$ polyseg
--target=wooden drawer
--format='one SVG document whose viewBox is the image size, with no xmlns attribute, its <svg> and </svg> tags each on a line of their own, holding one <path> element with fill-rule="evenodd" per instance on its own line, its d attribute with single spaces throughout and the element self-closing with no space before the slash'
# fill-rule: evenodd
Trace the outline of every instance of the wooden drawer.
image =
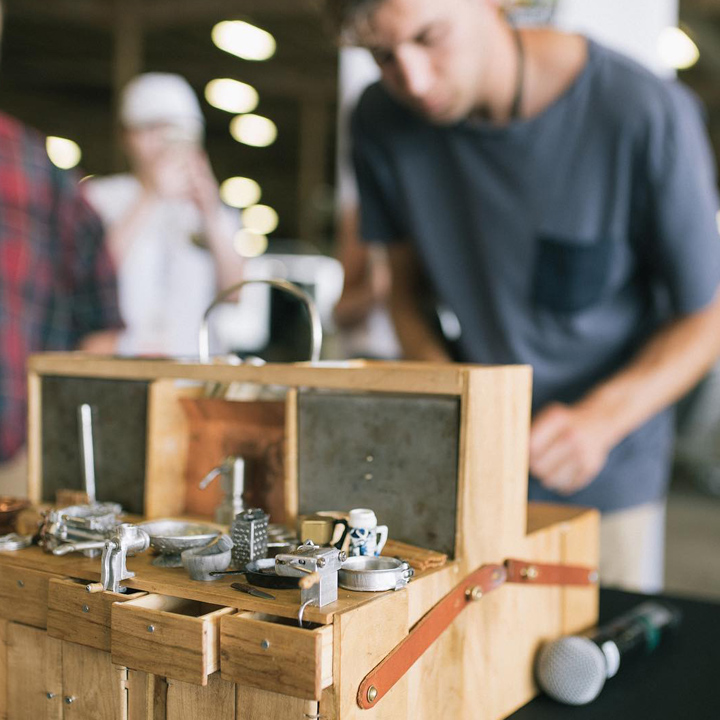
<svg viewBox="0 0 720 720">
<path fill-rule="evenodd" d="M 234 608 L 228 608 L 175 597 L 150 594 L 143 597 L 112 605 L 111 616 L 111 650 L 113 662 L 120 665 L 177 680 L 203 685 L 207 685 L 207 677 L 219 668 L 219 621 L 222 616 L 235 612 Z"/>
<path fill-rule="evenodd" d="M 52 579 L 49 585 L 47 626 L 48 634 L 52 637 L 104 651 L 111 652 L 111 607 L 114 602 L 124 602 L 146 596 L 144 592 L 115 593 L 109 592 L 90 592 L 86 591 L 87 583 L 70 579 Z"/>
<path fill-rule="evenodd" d="M 0 617 L 13 621 L 43 629 L 46 627 L 47 619 L 48 589 L 50 580 L 59 576 L 39 571 L 3 565 L 0 575 Z"/>
<path fill-rule="evenodd" d="M 323 689 L 333 684 L 333 625 L 298 627 L 296 620 L 254 613 L 239 613 L 221 619 L 221 670 L 223 678 L 243 685 L 311 700 L 320 700 Z"/>
</svg>

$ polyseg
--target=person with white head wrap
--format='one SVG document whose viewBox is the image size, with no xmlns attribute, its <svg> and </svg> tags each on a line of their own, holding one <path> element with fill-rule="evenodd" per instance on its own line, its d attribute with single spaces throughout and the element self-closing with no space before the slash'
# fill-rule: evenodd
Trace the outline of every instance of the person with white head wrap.
<svg viewBox="0 0 720 720">
<path fill-rule="evenodd" d="M 240 225 L 239 213 L 223 205 L 220 200 L 218 185 L 203 147 L 205 122 L 196 94 L 183 77 L 167 73 L 146 73 L 133 79 L 123 91 L 120 107 L 120 121 L 123 127 L 125 147 L 132 173 L 88 180 L 87 197 L 106 223 L 110 247 L 117 266 L 121 309 L 127 328 L 118 347 L 122 355 L 197 356 L 197 338 L 202 315 L 218 292 L 238 281 L 242 273 L 242 260 L 232 247 L 233 237 Z"/>
</svg>

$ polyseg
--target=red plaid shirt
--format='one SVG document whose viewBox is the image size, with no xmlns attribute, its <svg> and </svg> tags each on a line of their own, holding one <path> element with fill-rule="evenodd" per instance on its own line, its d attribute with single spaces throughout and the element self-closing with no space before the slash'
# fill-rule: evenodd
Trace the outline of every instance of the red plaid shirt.
<svg viewBox="0 0 720 720">
<path fill-rule="evenodd" d="M 117 301 L 115 273 L 103 241 L 103 226 L 81 195 L 76 176 L 58 169 L 48 160 L 43 136 L 24 127 L 17 121 L 0 112 L 0 460 L 10 459 L 25 442 L 27 409 L 26 361 L 29 354 L 40 351 L 73 349 L 84 336 L 93 332 L 122 326 Z"/>
</svg>

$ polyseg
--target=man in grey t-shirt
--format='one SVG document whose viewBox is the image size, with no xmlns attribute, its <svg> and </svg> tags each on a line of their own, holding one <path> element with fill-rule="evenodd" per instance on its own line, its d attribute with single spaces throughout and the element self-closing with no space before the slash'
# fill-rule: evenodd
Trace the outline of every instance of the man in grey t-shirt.
<svg viewBox="0 0 720 720">
<path fill-rule="evenodd" d="M 387 243 L 393 276 L 391 311 L 407 358 L 443 361 L 449 356 L 421 312 L 424 276 L 461 321 L 460 359 L 488 363 L 530 363 L 534 369 L 534 413 L 530 445 L 530 498 L 597 506 L 603 513 L 604 582 L 657 590 L 662 576 L 662 525 L 672 439 L 671 405 L 705 373 L 720 352 L 720 244 L 716 223 L 718 204 L 711 156 L 694 97 L 678 85 L 663 82 L 627 59 L 584 38 L 544 29 L 518 31 L 507 24 L 492 0 L 332 0 L 344 30 L 374 53 L 383 81 L 366 92 L 353 119 L 354 154 L 361 199 L 363 239 Z M 611 571 L 608 563 L 620 560 L 620 569 Z M 620 549 L 607 545 L 620 538 Z"/>
</svg>

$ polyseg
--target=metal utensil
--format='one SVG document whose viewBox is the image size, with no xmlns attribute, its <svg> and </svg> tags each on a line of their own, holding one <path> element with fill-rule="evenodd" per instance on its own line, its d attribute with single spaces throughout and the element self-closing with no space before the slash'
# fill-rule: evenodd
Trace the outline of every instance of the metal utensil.
<svg viewBox="0 0 720 720">
<path fill-rule="evenodd" d="M 30 546 L 32 543 L 32 536 L 30 535 L 25 536 L 14 533 L 4 535 L 0 536 L 0 551 L 15 551 L 23 549 Z"/>
<path fill-rule="evenodd" d="M 161 567 L 182 567 L 181 554 L 184 550 L 196 547 L 206 546 L 221 533 L 221 529 L 209 524 L 169 519 L 159 519 L 138 524 L 150 537 L 150 545 L 159 555 L 153 561 L 153 565 Z"/>
<path fill-rule="evenodd" d="M 238 568 L 244 567 L 251 561 L 263 558 L 267 555 L 268 527 L 269 515 L 262 510 L 256 508 L 247 510 L 237 515 L 233 521 L 231 531 L 231 536 L 234 544 L 232 552 L 233 565 Z"/>
<path fill-rule="evenodd" d="M 376 592 L 401 589 L 405 587 L 414 574 L 414 570 L 403 560 L 389 557 L 355 556 L 347 559 L 342 565 L 338 574 L 339 586 L 348 590 L 370 592 Z"/>
<path fill-rule="evenodd" d="M 235 590 L 246 593 L 252 596 L 260 598 L 265 599 L 275 600 L 276 598 L 271 594 L 257 589 L 257 588 L 241 583 L 232 583 L 231 586 Z"/>
</svg>

